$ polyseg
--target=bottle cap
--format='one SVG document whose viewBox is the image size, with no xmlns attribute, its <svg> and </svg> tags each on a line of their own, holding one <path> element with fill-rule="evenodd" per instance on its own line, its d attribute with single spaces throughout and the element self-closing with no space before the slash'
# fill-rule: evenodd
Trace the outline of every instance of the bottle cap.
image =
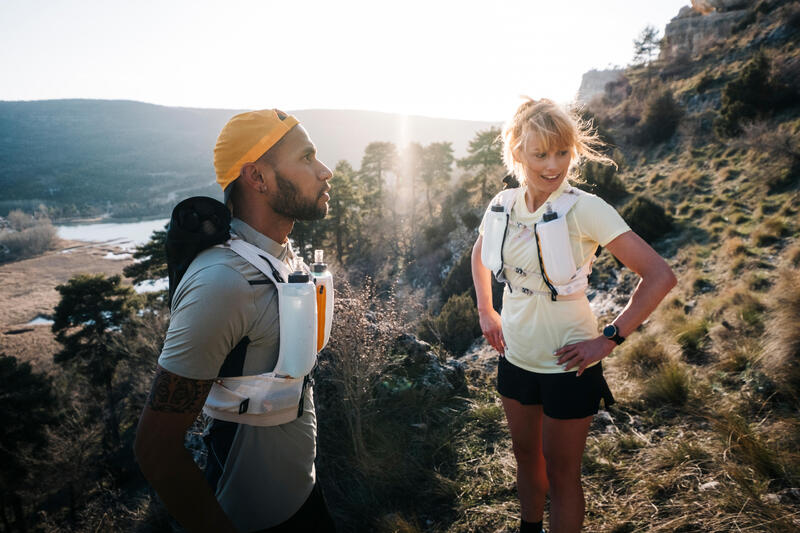
<svg viewBox="0 0 800 533">
<path fill-rule="evenodd" d="M 309 275 L 304 272 L 300 271 L 296 271 L 288 276 L 288 283 L 305 283 L 309 282 Z"/>
<path fill-rule="evenodd" d="M 314 263 L 324 263 L 323 257 L 324 253 L 325 252 L 321 249 L 315 249 L 314 252 Z"/>
</svg>

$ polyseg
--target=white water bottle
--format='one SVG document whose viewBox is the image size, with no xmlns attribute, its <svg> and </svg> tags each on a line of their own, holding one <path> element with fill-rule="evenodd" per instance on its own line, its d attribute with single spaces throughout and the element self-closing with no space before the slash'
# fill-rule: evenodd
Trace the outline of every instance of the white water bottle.
<svg viewBox="0 0 800 533">
<path fill-rule="evenodd" d="M 508 217 L 502 204 L 497 203 L 491 206 L 487 213 L 484 228 L 481 252 L 481 260 L 485 267 L 489 269 L 493 274 L 498 274 L 502 266 L 502 246 L 505 235 Z"/>
<path fill-rule="evenodd" d="M 559 216 L 552 208 L 551 204 L 547 201 L 546 210 L 541 221 L 535 225 L 535 230 L 539 239 L 539 248 L 544 269 L 543 273 L 553 285 L 563 285 L 571 281 L 576 272 L 576 267 L 572 253 L 567 223 L 566 216 Z"/>
<path fill-rule="evenodd" d="M 279 297 L 280 332 L 280 345 L 278 362 L 273 372 L 279 375 L 300 378 L 308 374 L 316 364 L 317 324 L 315 290 L 315 285 L 311 282 L 308 274 L 300 271 L 296 271 L 288 276 L 288 283 L 278 283 Z"/>
<path fill-rule="evenodd" d="M 330 335 L 333 316 L 334 304 L 333 281 L 332 274 L 328 269 L 323 259 L 323 250 L 318 249 L 314 251 L 314 261 L 311 266 L 312 275 L 316 286 L 315 288 L 317 315 L 317 344 L 316 349 L 318 353 L 327 345 Z"/>
</svg>

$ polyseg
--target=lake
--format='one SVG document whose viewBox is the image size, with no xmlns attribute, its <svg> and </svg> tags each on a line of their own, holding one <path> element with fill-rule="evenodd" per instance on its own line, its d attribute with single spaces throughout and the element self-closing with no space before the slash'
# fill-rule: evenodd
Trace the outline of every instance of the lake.
<svg viewBox="0 0 800 533">
<path fill-rule="evenodd" d="M 154 231 L 163 230 L 169 219 L 168 218 L 127 223 L 98 223 L 56 226 L 59 237 L 63 239 L 90 242 L 100 242 L 112 244 L 127 250 L 132 250 L 137 246 L 146 243 Z"/>
</svg>

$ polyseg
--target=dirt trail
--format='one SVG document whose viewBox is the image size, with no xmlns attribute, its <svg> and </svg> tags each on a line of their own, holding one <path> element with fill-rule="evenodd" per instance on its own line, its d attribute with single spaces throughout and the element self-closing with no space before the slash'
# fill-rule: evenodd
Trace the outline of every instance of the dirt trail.
<svg viewBox="0 0 800 533">
<path fill-rule="evenodd" d="M 102 273 L 108 275 L 121 274 L 124 267 L 132 262 L 129 256 L 125 259 L 109 259 L 104 257 L 120 256 L 123 252 L 110 243 L 87 243 L 75 241 L 58 240 L 53 250 L 37 257 L 0 265 L 0 353 L 17 357 L 20 361 L 30 361 L 36 370 L 49 372 L 52 368 L 52 355 L 61 347 L 55 340 L 49 325 L 25 325 L 38 316 L 50 317 L 60 296 L 54 287 L 67 281 L 73 276 L 80 273 Z"/>
</svg>

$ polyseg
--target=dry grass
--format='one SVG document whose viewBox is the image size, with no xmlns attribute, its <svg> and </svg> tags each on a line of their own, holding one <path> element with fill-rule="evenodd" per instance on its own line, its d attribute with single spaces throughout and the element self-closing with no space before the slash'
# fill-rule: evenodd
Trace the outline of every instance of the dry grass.
<svg viewBox="0 0 800 533">
<path fill-rule="evenodd" d="M 671 362 L 660 366 L 654 374 L 646 381 L 643 393 L 643 399 L 649 404 L 655 406 L 666 404 L 678 407 L 683 406 L 689 398 L 690 380 L 689 374 L 685 366 L 677 362 Z"/>
<path fill-rule="evenodd" d="M 778 281 L 770 293 L 770 305 L 763 345 L 763 356 L 759 362 L 764 371 L 779 387 L 784 394 L 800 404 L 800 352 L 800 270 L 785 268 L 779 274 Z"/>
<path fill-rule="evenodd" d="M 654 335 L 644 335 L 635 338 L 629 343 L 625 343 L 622 348 L 621 353 L 617 358 L 620 365 L 631 374 L 638 377 L 645 377 L 650 375 L 663 365 L 669 361 L 669 355 L 664 347 Z"/>
</svg>

